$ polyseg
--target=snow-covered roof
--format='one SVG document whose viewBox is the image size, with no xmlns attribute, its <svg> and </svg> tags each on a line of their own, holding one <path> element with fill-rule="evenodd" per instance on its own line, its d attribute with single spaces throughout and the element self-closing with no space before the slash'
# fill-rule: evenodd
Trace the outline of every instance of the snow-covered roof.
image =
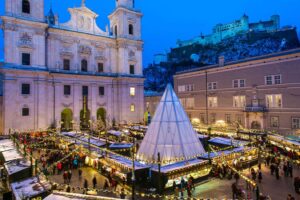
<svg viewBox="0 0 300 200">
<path fill-rule="evenodd" d="M 230 145 L 238 147 L 239 146 L 243 146 L 247 144 L 249 142 L 238 140 L 227 138 L 220 137 L 216 137 L 211 139 L 210 138 L 209 142 L 212 143 L 225 145 L 232 146 Z"/>
<path fill-rule="evenodd" d="M 189 160 L 177 162 L 169 165 L 162 166 L 161 168 L 161 172 L 164 173 L 168 173 L 179 169 L 183 169 L 185 168 L 194 166 L 203 164 L 208 162 L 206 160 L 196 159 L 191 159 L 193 160 Z M 152 169 L 154 171 L 158 171 L 158 166 L 156 165 L 150 169 Z"/>
<path fill-rule="evenodd" d="M 11 149 L 13 150 L 9 150 L 2 152 L 2 154 L 4 158 L 4 162 L 6 162 L 16 160 L 21 159 L 24 157 L 15 149 Z"/>
<path fill-rule="evenodd" d="M 116 148 L 120 149 L 125 148 L 130 148 L 134 145 L 131 143 L 114 143 L 109 146 L 111 148 L 115 148 L 116 150 Z"/>
<path fill-rule="evenodd" d="M 193 128 L 189 119 L 182 106 L 171 85 L 169 84 L 166 89 L 162 98 L 158 105 L 154 116 L 143 140 L 140 146 L 137 156 L 138 159 L 147 162 L 152 162 L 157 161 L 158 153 L 160 153 L 161 163 L 171 163 L 178 160 L 189 160 L 193 158 L 197 157 L 206 152 L 205 151 L 196 133 Z"/>
<path fill-rule="evenodd" d="M 116 198 L 100 196 L 87 195 L 76 193 L 70 193 L 58 191 L 53 191 L 53 193 L 43 199 L 46 200 L 80 200 L 117 200 L 120 198 Z"/>
<path fill-rule="evenodd" d="M 116 135 L 114 136 L 120 137 L 122 134 L 122 132 L 113 130 L 109 130 L 108 133 L 112 135 Z"/>
<path fill-rule="evenodd" d="M 207 153 L 202 156 L 201 157 L 201 158 L 205 158 L 205 159 L 218 157 L 224 155 L 228 155 L 234 153 L 238 153 L 244 151 L 244 147 L 238 147 L 231 150 L 229 150 L 214 152 L 210 152 L 208 156 L 208 153 Z"/>
<path fill-rule="evenodd" d="M 28 161 L 24 159 L 22 160 L 16 160 L 9 162 L 5 163 L 4 166 L 9 176 L 10 175 L 11 175 L 21 171 L 25 169 L 30 168 L 31 163 Z"/>
<path fill-rule="evenodd" d="M 98 147 L 101 147 L 105 145 L 107 143 L 103 140 L 95 137 L 90 137 L 90 143 Z M 89 140 L 88 137 L 82 136 L 78 138 L 80 140 L 88 143 Z"/>
<path fill-rule="evenodd" d="M 14 144 L 12 140 L 8 139 L 3 139 L 5 140 L 0 140 L 0 152 L 1 152 L 14 149 Z"/>
<path fill-rule="evenodd" d="M 11 186 L 12 191 L 16 199 L 16 200 L 20 200 L 25 199 L 36 196 L 45 192 L 51 189 L 51 185 L 50 184 L 44 177 L 40 176 L 40 178 L 34 177 L 18 182 L 12 183 Z"/>
<path fill-rule="evenodd" d="M 110 153 L 108 158 L 107 156 L 106 159 L 108 159 L 120 164 L 121 165 L 122 165 L 130 169 L 132 169 L 132 160 L 129 159 L 125 157 Z M 149 168 L 148 166 L 137 161 L 135 161 L 135 169 L 137 170 L 142 169 Z"/>
</svg>

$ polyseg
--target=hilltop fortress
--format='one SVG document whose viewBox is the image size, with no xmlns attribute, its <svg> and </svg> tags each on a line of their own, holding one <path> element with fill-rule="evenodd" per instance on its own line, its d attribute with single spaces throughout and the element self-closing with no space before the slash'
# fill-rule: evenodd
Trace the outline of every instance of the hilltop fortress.
<svg viewBox="0 0 300 200">
<path fill-rule="evenodd" d="M 177 41 L 177 47 L 181 47 L 190 45 L 195 44 L 207 45 L 212 44 L 216 44 L 227 38 L 233 37 L 237 35 L 242 33 L 253 32 L 272 32 L 276 31 L 280 29 L 280 16 L 278 15 L 272 15 L 269 21 L 261 21 L 254 23 L 249 23 L 249 18 L 245 13 L 239 20 L 235 20 L 234 22 L 226 24 L 218 24 L 213 27 L 213 33 L 205 36 L 201 34 L 201 35 L 189 40 L 182 41 L 180 40 Z"/>
</svg>

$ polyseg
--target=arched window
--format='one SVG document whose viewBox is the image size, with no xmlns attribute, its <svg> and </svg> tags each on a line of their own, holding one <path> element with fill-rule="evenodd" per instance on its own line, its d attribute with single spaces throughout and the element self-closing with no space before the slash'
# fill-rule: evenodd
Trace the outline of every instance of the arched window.
<svg viewBox="0 0 300 200">
<path fill-rule="evenodd" d="M 129 24 L 129 34 L 132 35 L 134 34 L 134 29 L 132 24 Z"/>
<path fill-rule="evenodd" d="M 25 13 L 30 14 L 30 4 L 29 0 L 22 0 L 22 12 Z"/>
<path fill-rule="evenodd" d="M 83 59 L 81 62 L 81 71 L 83 72 L 87 72 L 88 67 L 88 63 L 86 59 Z"/>
<path fill-rule="evenodd" d="M 118 31 L 117 24 L 114 28 L 114 31 L 116 37 L 118 35 Z"/>
<path fill-rule="evenodd" d="M 22 109 L 22 116 L 29 116 L 29 108 L 26 106 L 25 105 Z"/>
</svg>

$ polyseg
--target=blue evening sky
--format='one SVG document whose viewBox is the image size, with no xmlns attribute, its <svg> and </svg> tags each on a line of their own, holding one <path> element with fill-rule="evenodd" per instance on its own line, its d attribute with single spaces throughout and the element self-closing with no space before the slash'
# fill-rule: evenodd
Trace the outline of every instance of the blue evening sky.
<svg viewBox="0 0 300 200">
<path fill-rule="evenodd" d="M 183 0 L 135 0 L 136 4 L 136 8 L 141 10 L 144 15 L 142 23 L 142 33 L 145 44 L 144 49 L 144 66 L 151 62 L 154 54 L 164 52 L 172 47 L 175 47 L 177 39 L 188 39 L 198 35 L 202 32 L 209 35 L 213 26 L 218 23 L 227 23 L 240 18 L 245 12 L 249 17 L 251 22 L 262 20 L 268 20 L 272 14 L 279 14 L 281 17 L 281 25 L 292 25 L 300 27 L 300 0 Z M 111 13 L 115 6 L 115 0 L 86 0 L 86 6 L 99 14 L 98 23 L 101 28 L 105 31 L 105 26 L 108 22 L 107 15 Z M 60 22 L 66 22 L 69 18 L 67 7 L 75 7 L 80 5 L 81 0 L 52 0 L 53 7 L 53 11 L 59 15 Z M 3 35 L 1 30 L 0 37 L 0 58 L 3 58 Z M 50 0 L 45 0 L 45 13 L 47 13 L 50 6 Z M 0 1 L 0 14 L 4 14 L 4 0 Z"/>
</svg>

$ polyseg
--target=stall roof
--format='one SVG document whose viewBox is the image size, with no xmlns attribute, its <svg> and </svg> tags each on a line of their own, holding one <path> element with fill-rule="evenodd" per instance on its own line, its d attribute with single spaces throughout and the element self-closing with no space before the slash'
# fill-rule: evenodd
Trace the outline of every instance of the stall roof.
<svg viewBox="0 0 300 200">
<path fill-rule="evenodd" d="M 79 137 L 79 134 L 76 132 L 62 132 L 61 134 L 66 136 L 73 137 Z"/>
<path fill-rule="evenodd" d="M 285 142 L 295 145 L 300 146 L 300 142 L 292 140 L 291 140 L 288 138 L 282 137 L 284 136 L 274 135 L 269 135 L 270 140 L 271 139 L 274 139 L 280 142 Z"/>
<path fill-rule="evenodd" d="M 121 131 L 109 130 L 108 133 L 115 136 L 119 137 L 123 134 L 122 133 Z"/>
<path fill-rule="evenodd" d="M 190 160 L 182 161 L 167 165 L 161 166 L 161 171 L 162 173 L 166 173 L 174 171 L 179 169 L 183 169 L 185 168 L 194 166 L 206 163 L 207 162 L 206 160 L 196 159 L 192 159 Z M 157 165 L 151 168 L 154 171 L 158 171 L 158 167 Z"/>
<path fill-rule="evenodd" d="M 6 162 L 16 160 L 21 159 L 24 157 L 15 149 L 11 149 L 13 150 L 10 150 L 2 152 L 3 158 L 4 156 L 4 161 Z"/>
<path fill-rule="evenodd" d="M 130 148 L 134 145 L 131 143 L 114 143 L 110 145 L 109 148 L 121 149 Z"/>
<path fill-rule="evenodd" d="M 14 144 L 12 140 L 8 139 L 3 139 L 5 140 L 0 140 L 0 152 L 1 152 L 14 149 Z"/>
<path fill-rule="evenodd" d="M 132 160 L 129 159 L 125 157 L 110 153 L 109 155 L 109 159 L 110 159 L 128 168 L 132 169 Z M 148 168 L 150 167 L 137 161 L 135 161 L 135 168 L 136 170 Z"/>
<path fill-rule="evenodd" d="M 80 200 L 119 200 L 119 198 L 115 198 L 109 197 L 99 196 L 87 195 L 75 193 L 71 193 L 56 191 L 54 191 L 53 194 L 50 195 L 43 199 L 46 200 Z"/>
<path fill-rule="evenodd" d="M 216 137 L 209 140 L 210 143 L 212 143 L 225 145 L 232 146 L 230 145 L 237 146 L 243 146 L 247 144 L 249 142 L 238 140 L 227 138 L 220 137 Z"/>
<path fill-rule="evenodd" d="M 11 175 L 21 171 L 25 169 L 31 168 L 30 167 L 31 163 L 28 161 L 24 159 L 25 160 L 16 160 L 9 162 L 5 163 L 4 166 L 9 176 L 10 175 Z"/>
<path fill-rule="evenodd" d="M 12 191 L 16 199 L 16 200 L 20 200 L 30 198 L 46 192 L 51 189 L 51 185 L 43 178 L 43 179 L 35 177 L 34 177 L 18 182 L 12 183 L 11 186 Z"/>
<path fill-rule="evenodd" d="M 101 147 L 105 145 L 107 143 L 103 140 L 98 138 L 92 137 L 90 137 L 90 143 L 98 147 Z M 78 138 L 78 139 L 87 143 L 88 143 L 88 139 L 89 140 L 87 136 L 82 136 Z"/>
<path fill-rule="evenodd" d="M 228 155 L 232 153 L 236 153 L 244 151 L 244 147 L 238 147 L 231 150 L 228 150 L 216 152 L 210 152 L 208 156 L 208 153 L 207 153 L 200 157 L 200 158 L 204 158 L 205 159 L 218 157 L 222 155 Z"/>
<path fill-rule="evenodd" d="M 199 139 L 204 139 L 209 137 L 207 135 L 199 134 L 198 135 Z"/>
</svg>

